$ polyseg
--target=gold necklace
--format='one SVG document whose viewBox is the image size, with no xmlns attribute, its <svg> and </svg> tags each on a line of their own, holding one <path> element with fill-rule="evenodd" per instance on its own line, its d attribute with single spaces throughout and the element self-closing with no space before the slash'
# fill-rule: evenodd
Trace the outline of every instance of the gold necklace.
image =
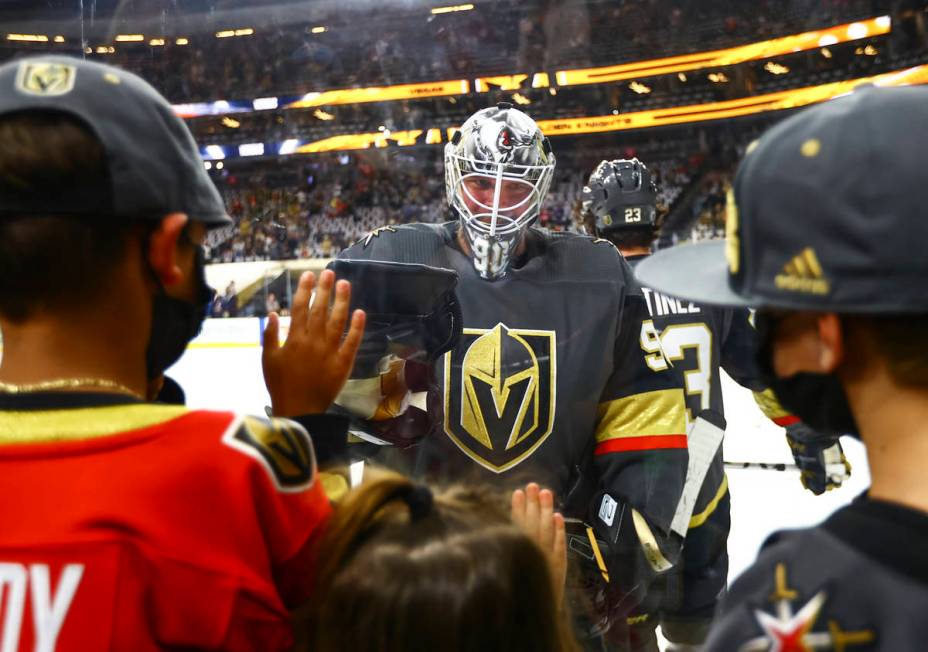
<svg viewBox="0 0 928 652">
<path fill-rule="evenodd" d="M 98 378 L 69 378 L 67 379 L 57 379 L 27 384 L 13 384 L 0 381 L 0 393 L 19 394 L 33 393 L 51 390 L 71 390 L 90 387 L 113 390 L 117 392 L 127 394 L 144 401 L 144 397 L 127 386 L 111 380 Z"/>
</svg>

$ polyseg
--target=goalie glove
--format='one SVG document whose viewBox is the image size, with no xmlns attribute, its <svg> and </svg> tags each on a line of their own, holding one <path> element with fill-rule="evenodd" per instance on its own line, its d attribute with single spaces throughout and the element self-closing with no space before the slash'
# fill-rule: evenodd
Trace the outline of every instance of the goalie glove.
<svg viewBox="0 0 928 652">
<path fill-rule="evenodd" d="M 335 409 L 351 417 L 353 431 L 360 436 L 371 435 L 371 441 L 405 447 L 413 445 L 433 429 L 436 413 L 429 406 L 428 395 L 435 390 L 434 363 L 457 344 L 462 331 L 461 315 L 455 291 L 458 277 L 455 271 L 423 265 L 377 261 L 337 259 L 328 265 L 338 277 L 352 283 L 351 311 L 359 307 L 366 312 L 366 328 L 351 375 L 335 402 Z"/>
<path fill-rule="evenodd" d="M 335 259 L 326 267 L 336 272 L 337 278 L 349 281 L 352 286 L 350 312 L 362 308 L 366 314 L 365 331 L 352 373 L 351 378 L 366 378 L 377 375 L 385 364 L 384 359 L 391 357 L 428 364 L 432 364 L 444 353 L 453 349 L 460 337 L 462 328 L 460 307 L 455 293 L 458 277 L 455 271 L 426 265 L 364 260 Z"/>
<path fill-rule="evenodd" d="M 851 476 L 851 466 L 844 454 L 841 444 L 837 437 L 823 437 L 801 422 L 786 426 L 786 436 L 795 461 L 801 472 L 801 481 L 804 487 L 817 495 L 839 487 Z"/>
</svg>

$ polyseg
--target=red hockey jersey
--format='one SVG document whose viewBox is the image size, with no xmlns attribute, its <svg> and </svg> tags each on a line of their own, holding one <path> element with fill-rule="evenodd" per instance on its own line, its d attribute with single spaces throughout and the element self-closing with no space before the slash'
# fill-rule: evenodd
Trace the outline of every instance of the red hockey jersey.
<svg viewBox="0 0 928 652">
<path fill-rule="evenodd" d="M 302 427 L 291 422 L 141 403 L 22 409 L 0 404 L 0 651 L 65 651 L 185 649 L 284 650 L 292 643 L 287 609 L 306 601 L 311 580 L 311 544 L 331 509 L 317 477 L 311 441 Z"/>
</svg>

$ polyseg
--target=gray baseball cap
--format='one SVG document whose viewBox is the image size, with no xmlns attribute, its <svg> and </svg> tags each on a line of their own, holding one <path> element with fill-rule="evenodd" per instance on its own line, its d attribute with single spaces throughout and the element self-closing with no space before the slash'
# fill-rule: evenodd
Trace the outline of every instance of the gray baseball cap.
<svg viewBox="0 0 928 652">
<path fill-rule="evenodd" d="M 738 170 L 731 193 L 725 240 L 676 246 L 653 255 L 636 266 L 636 276 L 642 284 L 670 295 L 710 304 L 856 313 L 928 313 L 928 87 L 867 87 L 795 114 L 767 131 L 749 149 Z"/>
<path fill-rule="evenodd" d="M 78 119 L 94 134 L 105 152 L 108 179 L 102 187 L 90 188 L 76 184 L 72 191 L 56 194 L 0 188 L 0 215 L 57 214 L 80 214 L 122 217 L 135 220 L 156 220 L 172 212 L 184 212 L 193 220 L 215 227 L 231 224 L 220 196 L 205 170 L 192 136 L 165 98 L 138 76 L 114 67 L 72 57 L 43 55 L 16 60 L 0 66 L 0 116 L 23 112 L 42 111 L 63 112 Z"/>
</svg>

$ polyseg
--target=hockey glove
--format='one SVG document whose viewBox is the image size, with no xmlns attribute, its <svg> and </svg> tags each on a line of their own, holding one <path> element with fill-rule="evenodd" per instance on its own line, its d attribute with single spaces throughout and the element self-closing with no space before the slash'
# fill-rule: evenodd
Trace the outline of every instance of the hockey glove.
<svg viewBox="0 0 928 652">
<path fill-rule="evenodd" d="M 574 615 L 574 625 L 578 635 L 583 640 L 596 640 L 616 626 L 621 626 L 643 597 L 643 591 L 629 591 L 618 577 L 611 576 L 605 563 L 611 553 L 609 543 L 599 537 L 592 526 L 580 519 L 566 518 L 565 522 L 568 563 L 568 573 L 566 589 L 566 599 Z"/>
<path fill-rule="evenodd" d="M 365 378 L 376 375 L 385 364 L 384 359 L 390 356 L 430 364 L 455 346 L 461 335 L 461 313 L 455 292 L 458 277 L 455 271 L 424 265 L 377 261 L 336 259 L 326 267 L 335 271 L 338 278 L 351 281 L 352 289 L 350 312 L 360 307 L 367 315 L 364 336 L 351 378 Z"/>
<path fill-rule="evenodd" d="M 571 576 L 568 582 L 568 593 L 574 591 L 586 596 L 587 600 L 578 603 L 588 605 L 589 611 L 584 615 L 583 636 L 593 637 L 617 627 L 627 626 L 627 618 L 644 600 L 654 579 L 672 567 L 671 560 L 678 558 L 683 539 L 672 533 L 665 535 L 653 529 L 639 512 L 624 502 L 600 491 L 592 502 L 588 521 L 566 518 L 568 557 L 571 561 Z"/>
<path fill-rule="evenodd" d="M 804 487 L 817 495 L 841 486 L 851 475 L 851 466 L 845 456 L 839 440 L 835 437 L 823 437 L 801 422 L 786 426 L 786 436 L 795 461 L 801 472 L 801 481 Z"/>
<path fill-rule="evenodd" d="M 422 265 L 378 261 L 337 259 L 329 264 L 338 277 L 352 282 L 351 309 L 362 308 L 367 314 L 365 333 L 350 378 L 335 401 L 335 410 L 352 417 L 352 430 L 362 436 L 369 435 L 378 443 L 407 447 L 415 444 L 434 429 L 436 413 L 428 407 L 428 396 L 435 391 L 434 362 L 458 343 L 462 330 L 461 314 L 455 291 L 458 276 L 455 271 Z"/>
</svg>

